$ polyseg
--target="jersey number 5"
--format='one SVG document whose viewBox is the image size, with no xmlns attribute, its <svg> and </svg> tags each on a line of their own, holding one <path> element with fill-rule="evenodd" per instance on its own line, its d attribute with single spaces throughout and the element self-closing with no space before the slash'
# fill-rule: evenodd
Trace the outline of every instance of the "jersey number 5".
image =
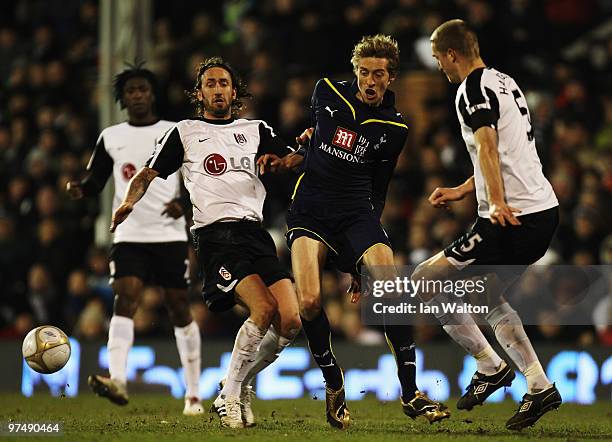
<svg viewBox="0 0 612 442">
<path fill-rule="evenodd" d="M 526 117 L 528 126 L 527 136 L 529 141 L 534 141 L 534 131 L 532 126 L 530 117 L 526 102 L 526 100 L 523 96 L 519 90 L 511 90 L 516 104 L 521 114 Z M 519 99 L 526 104 L 524 106 L 520 106 Z"/>
<path fill-rule="evenodd" d="M 470 251 L 475 247 L 477 243 L 479 243 L 483 241 L 482 237 L 477 233 L 476 233 L 467 239 L 467 243 L 465 243 L 460 246 L 460 250 L 464 253 L 466 253 Z"/>
</svg>

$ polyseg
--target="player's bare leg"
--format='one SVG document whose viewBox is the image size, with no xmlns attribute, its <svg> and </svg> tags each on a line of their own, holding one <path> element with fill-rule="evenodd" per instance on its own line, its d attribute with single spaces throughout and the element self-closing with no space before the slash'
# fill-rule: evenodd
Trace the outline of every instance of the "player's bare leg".
<svg viewBox="0 0 612 442">
<path fill-rule="evenodd" d="M 446 406 L 430 399 L 424 394 L 418 391 L 416 383 L 416 359 L 413 335 L 413 329 L 411 325 L 393 325 L 385 323 L 385 336 L 388 344 L 396 360 L 398 377 L 401 387 L 401 402 L 404 413 L 413 419 L 419 416 L 423 416 L 431 423 L 450 417 L 450 413 Z M 369 275 L 373 278 L 379 280 L 394 280 L 397 275 L 394 263 L 393 250 L 385 244 L 375 244 L 367 250 L 363 257 L 363 263 L 367 267 Z"/>
<path fill-rule="evenodd" d="M 255 363 L 258 349 L 270 325 L 278 307 L 276 301 L 261 279 L 259 275 L 252 274 L 242 279 L 237 285 L 235 290 L 237 301 L 248 308 L 250 315 L 238 331 L 231 357 L 225 384 L 219 395 L 213 403 L 212 408 L 220 417 L 222 425 L 233 428 L 244 428 L 242 417 L 240 395 L 244 379 Z"/>
<path fill-rule="evenodd" d="M 251 384 L 256 375 L 276 360 L 284 349 L 289 346 L 299 332 L 301 327 L 297 297 L 293 284 L 289 279 L 282 279 L 268 287 L 278 305 L 278 312 L 275 316 L 259 347 L 256 357 L 255 365 L 249 370 L 242 384 L 241 396 L 242 416 L 245 426 L 250 427 L 255 425 L 255 418 L 251 406 L 251 400 L 254 393 Z"/>
<path fill-rule="evenodd" d="M 115 293 L 114 310 L 110 323 L 108 343 L 108 354 L 110 378 L 94 374 L 88 377 L 88 383 L 94 392 L 99 396 L 106 397 L 112 402 L 119 405 L 124 405 L 128 403 L 127 382 L 127 376 L 126 371 L 128 354 L 133 344 L 134 336 L 133 316 L 138 308 L 143 287 L 142 279 L 132 276 L 115 279 L 112 286 Z"/>
<path fill-rule="evenodd" d="M 325 312 L 321 306 L 321 270 L 327 251 L 327 246 L 322 242 L 303 236 L 293 241 L 291 248 L 292 266 L 294 274 L 303 329 L 306 335 L 311 353 L 321 370 L 326 384 L 326 412 L 328 424 L 336 428 L 343 429 L 347 428 L 350 422 L 350 413 L 346 406 L 345 398 L 343 373 L 337 363 L 331 347 L 330 326 Z"/>
<path fill-rule="evenodd" d="M 198 326 L 193 319 L 191 315 L 187 291 L 186 289 L 174 289 L 168 288 L 164 290 L 165 299 L 170 320 L 174 328 L 175 338 L 180 360 L 183 367 L 186 387 L 185 399 L 185 403 L 183 411 L 183 415 L 193 416 L 203 414 L 204 410 L 200 401 L 199 394 L 199 380 L 201 372 L 201 340 L 200 331 Z"/>
</svg>

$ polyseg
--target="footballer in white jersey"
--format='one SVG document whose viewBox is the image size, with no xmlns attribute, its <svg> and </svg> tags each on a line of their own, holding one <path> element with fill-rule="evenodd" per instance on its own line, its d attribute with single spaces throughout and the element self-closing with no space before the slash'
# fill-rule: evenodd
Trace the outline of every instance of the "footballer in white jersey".
<svg viewBox="0 0 612 442">
<path fill-rule="evenodd" d="M 200 357 L 200 332 L 191 315 L 187 293 L 188 279 L 188 249 L 186 225 L 180 200 L 180 177 L 175 173 L 168 180 L 155 183 L 129 220 L 115 232 L 109 263 L 112 287 L 116 294 L 108 341 L 110 378 L 94 374 L 89 377 L 88 382 L 93 391 L 119 405 L 127 404 L 127 356 L 134 339 L 133 317 L 139 304 L 144 285 L 156 285 L 163 289 L 171 323 L 173 324 L 180 357 L 184 370 L 186 387 L 184 415 L 197 415 L 203 412 L 199 397 Z M 126 70 L 115 77 L 115 98 L 128 113 L 128 121 L 105 128 L 101 133 L 87 168 L 87 175 L 82 181 L 68 183 L 67 189 L 71 197 L 77 199 L 99 194 L 112 174 L 115 187 L 113 207 L 118 207 L 131 179 L 146 162 L 157 143 L 176 123 L 159 119 L 154 112 L 156 78 L 149 70 L 137 66 Z"/>
<path fill-rule="evenodd" d="M 562 401 L 559 391 L 546 375 L 525 331 L 520 318 L 508 301 L 511 287 L 526 267 L 541 258 L 547 250 L 558 224 L 558 203 L 550 184 L 543 174 L 537 151 L 529 112 L 523 93 L 511 77 L 486 66 L 480 55 L 477 36 L 463 20 L 450 20 L 440 25 L 431 35 L 431 49 L 440 69 L 451 83 L 459 84 L 455 103 L 463 137 L 474 166 L 474 174 L 461 185 L 451 188 L 436 188 L 429 198 L 430 203 L 436 208 L 446 208 L 450 202 L 462 199 L 469 193 L 476 192 L 478 203 L 478 218 L 470 231 L 453 242 L 444 250 L 418 266 L 412 275 L 414 279 L 434 280 L 459 277 L 458 272 L 472 276 L 481 275 L 499 281 L 499 288 L 487 283 L 485 301 L 489 312 L 485 317 L 501 347 L 525 377 L 528 389 L 517 412 L 506 422 L 506 429 L 517 430 L 531 426 L 547 412 L 560 406 Z M 470 314 L 434 314 L 450 337 L 475 358 L 477 367 L 466 392 L 456 404 L 459 409 L 471 410 L 500 388 L 510 386 L 515 376 L 513 369 L 491 346 Z M 449 299 L 441 293 L 419 294 L 421 299 L 438 308 Z M 457 303 L 463 302 L 453 296 L 450 301 Z"/>
<path fill-rule="evenodd" d="M 497 131 L 499 159 L 505 198 L 508 205 L 519 210 L 521 216 L 543 211 L 559 205 L 551 185 L 542 172 L 542 166 L 536 150 L 536 142 L 529 112 L 525 98 L 519 87 L 511 77 L 490 67 L 482 67 L 475 70 L 466 77 L 457 90 L 455 104 L 457 114 L 461 127 L 461 132 L 474 167 L 474 178 L 479 217 L 489 218 L 489 204 L 486 186 L 478 156 L 474 132 L 483 126 L 489 126 Z"/>
<path fill-rule="evenodd" d="M 159 120 L 149 124 L 141 125 L 125 122 L 105 128 L 100 134 L 93 154 L 87 167 L 90 177 L 85 183 L 84 190 L 86 196 L 98 193 L 98 187 L 106 182 L 112 170 L 114 186 L 113 210 L 119 205 L 128 185 L 129 181 L 150 157 L 156 145 L 176 123 L 164 120 Z M 187 242 L 185 217 L 174 218 L 167 216 L 160 216 L 169 202 L 176 201 L 180 198 L 181 180 L 179 173 L 175 173 L 166 180 L 155 182 L 132 216 L 114 234 L 113 243 L 129 242 L 142 243 L 154 243 L 180 241 Z"/>
<path fill-rule="evenodd" d="M 236 119 L 220 120 L 201 118 L 180 121 L 164 138 L 146 166 L 158 171 L 160 177 L 170 180 L 176 175 L 175 171 L 179 166 L 193 206 L 193 222 L 192 231 L 217 222 L 248 220 L 259 222 L 263 220 L 263 207 L 266 191 L 257 174 L 257 160 L 262 154 L 271 153 L 283 156 L 294 151 L 277 137 L 271 127 L 261 120 Z M 162 180 L 154 180 L 142 201 L 144 201 L 155 184 Z"/>
<path fill-rule="evenodd" d="M 272 237 L 262 226 L 262 209 L 266 193 L 257 173 L 259 161 L 272 153 L 280 158 L 292 152 L 264 121 L 237 118 L 244 97 L 248 95 L 246 88 L 232 68 L 219 57 L 211 57 L 200 64 L 191 97 L 199 117 L 181 121 L 164 137 L 149 161 L 132 179 L 121 204 L 113 214 L 112 231 L 137 210 L 139 202 L 156 181 L 156 177 L 167 179 L 180 169 L 193 206 L 193 237 L 201 274 L 204 280 L 203 297 L 211 311 L 224 311 L 239 303 L 249 310 L 250 315 L 237 334 L 226 378 L 221 381 L 222 391 L 213 404 L 223 426 L 237 428 L 254 425 L 255 421 L 251 406 L 251 382 L 257 373 L 275 360 L 283 349 L 290 344 L 300 328 L 297 298 L 288 271 L 280 264 Z"/>
</svg>

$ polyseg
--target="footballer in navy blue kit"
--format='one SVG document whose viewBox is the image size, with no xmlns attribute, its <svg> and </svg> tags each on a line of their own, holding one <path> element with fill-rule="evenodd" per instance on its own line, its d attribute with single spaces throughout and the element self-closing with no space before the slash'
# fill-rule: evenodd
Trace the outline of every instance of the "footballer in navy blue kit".
<svg viewBox="0 0 612 442">
<path fill-rule="evenodd" d="M 316 85 L 312 99 L 313 130 L 303 163 L 303 173 L 296 184 L 287 218 L 287 242 L 291 249 L 292 265 L 300 306 L 302 323 L 313 357 L 321 369 L 326 383 L 326 418 L 331 426 L 342 429 L 350 424 L 350 416 L 345 401 L 343 372 L 338 365 L 331 348 L 329 323 L 321 304 L 321 270 L 327 256 L 331 257 L 340 270 L 353 274 L 353 285 L 357 292 L 360 268 L 363 264 L 375 279 L 391 279 L 397 275 L 390 242 L 380 222 L 389 183 L 399 155 L 406 141 L 408 128 L 395 107 L 394 93 L 387 89 L 397 75 L 399 63 L 399 49 L 392 37 L 377 35 L 363 38 L 354 48 L 351 60 L 356 78 L 352 83 L 323 78 Z M 417 390 L 415 352 L 411 326 L 385 326 L 385 334 L 396 359 L 402 392 L 401 401 L 404 412 L 410 417 L 425 416 L 431 423 L 446 418 L 450 415 L 444 405 L 431 400 Z"/>
<path fill-rule="evenodd" d="M 312 99 L 312 114 L 315 130 L 310 141 L 310 148 L 304 162 L 304 171 L 297 184 L 287 219 L 288 226 L 287 239 L 290 247 L 295 239 L 305 236 L 322 241 L 328 246 L 338 267 L 344 272 L 356 273 L 366 249 L 378 243 L 390 245 L 389 240 L 379 221 L 384 206 L 387 189 L 398 157 L 405 143 L 407 135 L 407 126 L 394 106 L 395 101 L 393 92 L 387 90 L 379 107 L 366 106 L 356 98 L 358 87 L 356 82 L 334 81 L 324 77 L 317 83 Z"/>
</svg>

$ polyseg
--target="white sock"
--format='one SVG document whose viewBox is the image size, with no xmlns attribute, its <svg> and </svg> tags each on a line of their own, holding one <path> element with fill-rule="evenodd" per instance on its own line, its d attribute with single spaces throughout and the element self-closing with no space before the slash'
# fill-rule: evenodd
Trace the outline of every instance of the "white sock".
<svg viewBox="0 0 612 442">
<path fill-rule="evenodd" d="M 186 392 L 185 397 L 195 397 L 199 398 L 199 381 L 201 373 L 201 340 L 199 326 L 193 321 L 185 327 L 174 327 L 174 332 L 176 339 L 176 343 L 182 365 L 184 369 L 184 374 L 186 386 Z"/>
<path fill-rule="evenodd" d="M 226 380 L 225 385 L 221 392 L 225 397 L 238 398 L 240 394 L 242 384 L 247 374 L 255 364 L 257 355 L 257 351 L 266 333 L 266 330 L 261 330 L 249 317 L 239 330 L 235 342 L 231 357 Z"/>
<path fill-rule="evenodd" d="M 440 321 L 446 333 L 470 354 L 476 358 L 477 364 L 477 371 L 486 375 L 492 375 L 498 371 L 503 361 L 497 354 L 490 345 L 482 332 L 469 313 L 454 313 L 450 315 L 444 313 L 441 303 L 448 302 L 458 302 L 452 301 L 442 295 L 437 295 L 431 300 L 426 302 L 427 306 L 438 306 L 438 313 L 434 314 Z"/>
<path fill-rule="evenodd" d="M 477 371 L 486 375 L 491 375 L 497 373 L 500 369 L 502 365 L 505 366 L 505 361 L 502 360 L 491 346 L 491 345 L 487 343 L 486 347 L 481 351 L 473 355 L 477 362 Z"/>
<path fill-rule="evenodd" d="M 523 325 L 516 311 L 506 302 L 491 310 L 486 317 L 494 331 L 498 341 L 506 352 L 526 378 L 529 392 L 533 393 L 551 386 L 551 382 L 547 377 L 540 363 L 529 339 L 524 330 Z"/>
<path fill-rule="evenodd" d="M 110 322 L 108 342 L 107 346 L 108 350 L 109 368 L 111 378 L 126 385 L 127 379 L 126 371 L 128 354 L 133 344 L 134 338 L 134 327 L 132 319 L 124 316 L 113 315 Z"/>
<path fill-rule="evenodd" d="M 466 323 L 454 325 L 444 325 L 443 328 L 449 336 L 475 358 L 477 363 L 477 371 L 486 375 L 492 375 L 498 371 L 503 361 L 493 349 L 479 328 L 470 316 L 469 319 L 473 324 Z M 463 321 L 468 321 L 468 318 L 459 318 Z M 469 314 L 458 315 L 461 316 L 469 316 Z"/>
<path fill-rule="evenodd" d="M 256 357 L 255 365 L 248 372 L 244 379 L 243 385 L 245 386 L 250 385 L 255 376 L 276 360 L 284 349 L 292 343 L 293 339 L 287 338 L 279 335 L 274 326 L 271 324 L 266 334 L 262 340 L 258 351 Z"/>
</svg>

